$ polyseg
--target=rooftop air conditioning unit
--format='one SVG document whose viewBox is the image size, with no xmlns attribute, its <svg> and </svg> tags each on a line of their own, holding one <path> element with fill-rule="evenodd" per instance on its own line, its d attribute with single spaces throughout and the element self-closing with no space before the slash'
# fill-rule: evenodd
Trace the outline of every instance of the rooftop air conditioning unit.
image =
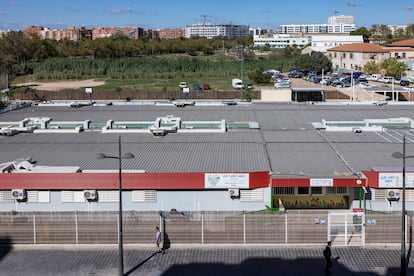
<svg viewBox="0 0 414 276">
<path fill-rule="evenodd" d="M 25 190 L 23 189 L 13 189 L 11 192 L 11 194 L 12 198 L 16 200 L 17 201 L 25 201 L 27 198 L 27 194 Z"/>
<path fill-rule="evenodd" d="M 95 190 L 84 190 L 84 195 L 85 199 L 89 201 L 93 201 L 97 200 L 98 196 L 97 195 L 97 191 Z"/>
<path fill-rule="evenodd" d="M 398 201 L 400 198 L 400 191 L 398 190 L 387 190 L 387 199 L 390 201 Z"/>
<path fill-rule="evenodd" d="M 239 197 L 240 196 L 239 189 L 228 189 L 229 196 L 233 198 L 235 197 Z"/>
</svg>

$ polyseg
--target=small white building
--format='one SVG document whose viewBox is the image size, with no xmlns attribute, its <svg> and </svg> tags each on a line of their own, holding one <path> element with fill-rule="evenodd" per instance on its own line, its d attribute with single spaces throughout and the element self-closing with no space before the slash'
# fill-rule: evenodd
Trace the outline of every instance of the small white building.
<svg viewBox="0 0 414 276">
<path fill-rule="evenodd" d="M 266 46 L 266 45 L 272 48 L 284 48 L 288 46 L 292 46 L 291 47 L 295 45 L 300 48 L 304 47 L 310 44 L 311 42 L 311 37 L 307 36 L 305 37 L 301 36 L 297 36 L 286 34 L 278 34 L 280 35 L 272 34 L 265 34 L 267 35 L 253 36 L 254 46 Z"/>
<path fill-rule="evenodd" d="M 312 51 L 318 52 L 327 53 L 327 49 L 338 46 L 355 43 L 363 43 L 363 36 L 361 35 L 350 36 L 348 35 L 315 35 L 311 37 L 311 45 L 310 47 Z"/>
</svg>

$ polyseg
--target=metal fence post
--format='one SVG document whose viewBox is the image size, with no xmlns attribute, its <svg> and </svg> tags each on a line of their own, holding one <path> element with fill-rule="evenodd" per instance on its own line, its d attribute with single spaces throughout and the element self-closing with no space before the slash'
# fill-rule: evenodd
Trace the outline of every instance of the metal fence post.
<svg viewBox="0 0 414 276">
<path fill-rule="evenodd" d="M 246 242 L 246 214 L 244 210 L 243 212 L 243 244 L 247 243 Z"/>
<path fill-rule="evenodd" d="M 201 243 L 204 244 L 204 212 L 201 212 Z"/>
<path fill-rule="evenodd" d="M 78 244 L 79 240 L 78 242 L 78 213 L 76 210 L 75 215 L 75 244 Z"/>
<path fill-rule="evenodd" d="M 36 244 L 37 244 L 36 233 L 36 216 L 37 215 L 33 214 L 33 243 Z"/>
<path fill-rule="evenodd" d="M 285 242 L 287 245 L 288 241 L 288 216 L 286 212 L 285 217 Z"/>
<path fill-rule="evenodd" d="M 117 228 L 118 226 L 117 230 L 118 228 L 118 234 L 120 230 L 120 223 L 119 216 L 117 216 Z M 120 235 L 117 235 L 118 244 L 120 244 L 121 239 L 120 241 Z"/>
</svg>

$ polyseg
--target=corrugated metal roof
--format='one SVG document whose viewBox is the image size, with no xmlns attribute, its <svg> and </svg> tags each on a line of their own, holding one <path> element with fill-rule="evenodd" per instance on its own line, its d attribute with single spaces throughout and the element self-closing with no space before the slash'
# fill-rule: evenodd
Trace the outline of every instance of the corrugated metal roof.
<svg viewBox="0 0 414 276">
<path fill-rule="evenodd" d="M 348 132 L 319 132 L 313 128 L 312 122 L 319 122 L 323 119 L 331 121 L 343 121 L 405 117 L 413 117 L 414 105 L 389 105 L 380 107 L 373 105 L 316 105 L 294 104 L 255 103 L 249 106 L 194 106 L 178 109 L 174 107 L 130 106 L 89 107 L 77 109 L 62 107 L 32 107 L 0 115 L 0 122 L 18 121 L 28 117 L 49 117 L 56 121 L 82 121 L 88 119 L 96 123 L 103 123 L 110 119 L 121 121 L 150 121 L 162 116 L 171 114 L 187 121 L 215 121 L 224 119 L 228 122 L 258 122 L 260 130 L 231 130 L 225 133 L 172 133 L 160 138 L 154 138 L 150 133 L 130 134 L 122 134 L 122 152 L 133 152 L 135 159 L 123 160 L 123 168 L 128 170 L 141 169 L 150 172 L 215 172 L 260 171 L 267 170 L 275 173 L 274 177 L 337 177 L 352 175 L 353 171 L 368 170 L 372 167 L 400 167 L 402 161 L 391 157 L 392 152 L 402 150 L 402 134 L 407 136 L 407 153 L 414 153 L 414 132 L 410 130 L 394 130 L 386 132 L 363 132 L 359 134 Z M 0 163 L 11 161 L 15 159 L 30 156 L 40 165 L 61 166 L 79 166 L 83 169 L 117 169 L 118 163 L 114 160 L 95 160 L 95 154 L 101 152 L 114 155 L 118 154 L 118 134 L 105 134 L 98 132 L 84 132 L 77 134 L 35 134 L 23 133 L 10 137 L 0 137 Z M 408 167 L 414 161 L 407 160 Z"/>
</svg>

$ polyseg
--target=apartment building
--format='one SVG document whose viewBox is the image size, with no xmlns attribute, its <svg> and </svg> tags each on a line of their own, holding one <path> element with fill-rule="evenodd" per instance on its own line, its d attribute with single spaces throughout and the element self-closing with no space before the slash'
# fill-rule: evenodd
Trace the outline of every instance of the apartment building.
<svg viewBox="0 0 414 276">
<path fill-rule="evenodd" d="M 41 26 L 29 26 L 23 31 L 23 35 L 26 37 L 34 37 L 32 36 L 42 37 L 42 31 L 45 29 Z"/>
<path fill-rule="evenodd" d="M 185 29 L 159 29 L 158 32 L 159 38 L 164 39 L 169 39 L 184 38 L 185 36 Z"/>
<path fill-rule="evenodd" d="M 132 39 L 137 39 L 143 37 L 144 31 L 142 28 L 136 27 L 101 27 L 97 28 L 93 28 L 92 31 L 92 39 L 102 38 L 109 37 L 119 34 L 124 35 Z"/>
<path fill-rule="evenodd" d="M 226 24 L 222 25 L 214 24 L 194 24 L 185 28 L 186 38 L 197 37 L 205 37 L 209 39 L 220 36 L 229 38 L 242 37 L 247 37 L 249 34 L 249 25 L 240 25 Z"/>
<path fill-rule="evenodd" d="M 52 30 L 45 28 L 39 33 L 41 33 L 40 37 L 43 39 L 49 39 L 58 41 L 63 40 L 77 41 L 77 40 L 81 39 L 80 32 L 80 30 L 74 27 L 70 27 L 65 29 L 59 30 L 55 30 L 57 29 Z"/>
<path fill-rule="evenodd" d="M 356 29 L 355 25 L 355 21 L 353 16 L 332 16 L 328 18 L 328 23 L 322 24 L 285 24 L 279 25 L 278 32 L 282 34 L 295 34 L 302 33 L 306 34 L 329 33 L 333 34 L 346 33 L 348 34 Z"/>
</svg>

